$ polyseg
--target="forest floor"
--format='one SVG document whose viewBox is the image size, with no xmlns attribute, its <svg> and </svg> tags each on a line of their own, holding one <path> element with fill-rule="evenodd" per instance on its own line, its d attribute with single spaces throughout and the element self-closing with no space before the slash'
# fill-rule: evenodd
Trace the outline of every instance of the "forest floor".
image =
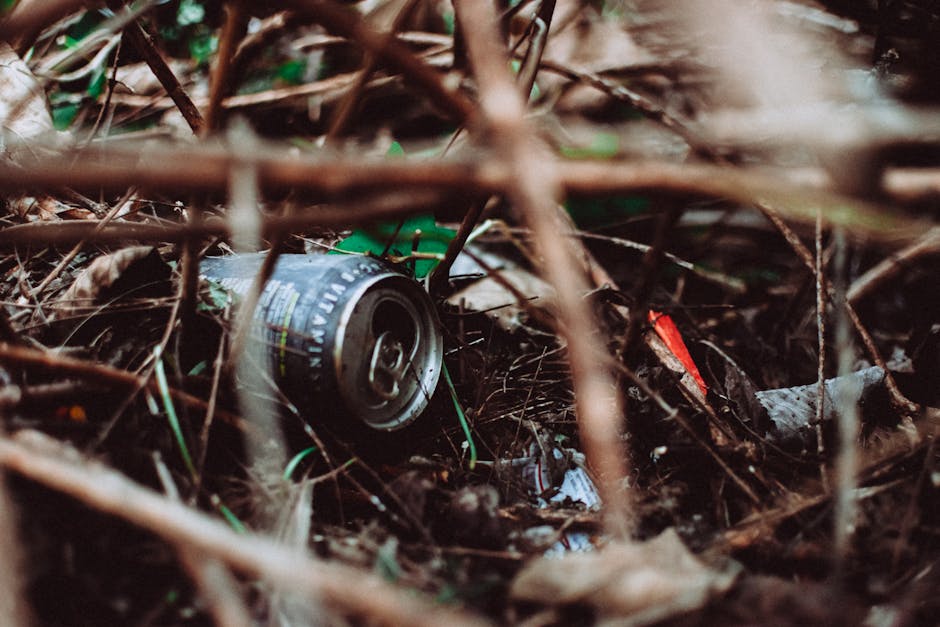
<svg viewBox="0 0 940 627">
<path fill-rule="evenodd" d="M 252 3 L 214 0 L 108 1 L 103 9 L 68 0 L 18 0 L 0 17 L 0 189 L 0 468 L 0 625 L 313 625 L 318 624 L 933 625 L 940 614 L 940 263 L 940 6 L 927 0 L 891 3 L 783 1 L 475 0 L 290 0 L 260 11 Z M 353 309 L 372 262 L 393 286 L 364 328 Z M 276 309 L 274 286 L 289 284 L 321 295 Z M 239 265 L 214 273 L 201 259 L 234 255 Z M 317 278 L 318 267 L 345 263 L 349 273 Z M 404 389 L 414 404 L 386 415 Z"/>
</svg>

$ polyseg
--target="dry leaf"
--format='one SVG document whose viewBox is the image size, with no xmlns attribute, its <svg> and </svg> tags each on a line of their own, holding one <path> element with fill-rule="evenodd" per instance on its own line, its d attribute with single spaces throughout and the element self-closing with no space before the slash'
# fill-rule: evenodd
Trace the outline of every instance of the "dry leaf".
<svg viewBox="0 0 940 627">
<path fill-rule="evenodd" d="M 816 418 L 818 395 L 818 383 L 756 392 L 755 396 L 760 405 L 765 409 L 774 427 L 773 438 L 781 440 L 802 439 L 809 443 L 814 437 L 814 423 Z M 847 375 L 826 379 L 823 413 L 823 421 L 833 421 L 850 405 L 862 404 L 863 418 L 872 412 L 870 407 L 866 412 L 866 404 L 882 409 L 886 405 L 887 391 L 885 384 L 885 371 L 876 365 Z M 875 398 L 879 396 L 884 397 L 880 402 Z"/>
<path fill-rule="evenodd" d="M 540 558 L 530 563 L 518 574 L 511 587 L 510 594 L 513 599 L 555 605 L 588 604 L 598 613 L 599 624 L 610 623 L 633 626 L 646 625 L 702 608 L 712 597 L 729 589 L 737 575 L 738 568 L 732 567 L 723 572 L 714 570 L 705 565 L 686 548 L 674 529 L 668 529 L 657 537 L 644 543 L 613 543 L 596 552 L 568 554 L 561 558 Z"/>
<path fill-rule="evenodd" d="M 497 323 L 502 328 L 510 332 L 515 330 L 526 321 L 525 308 L 519 304 L 515 295 L 493 277 L 487 276 L 450 296 L 447 300 L 450 305 L 459 306 L 462 300 L 465 308 L 472 311 L 483 312 Z M 553 298 L 553 290 L 549 284 L 537 276 L 519 267 L 500 270 L 501 277 L 529 299 L 533 306 L 544 308 Z"/>
<path fill-rule="evenodd" d="M 0 41 L 0 128 L 3 132 L 0 136 L 0 155 L 13 159 L 36 152 L 35 143 L 40 142 L 46 146 L 53 146 L 68 134 L 61 134 L 55 131 L 51 115 L 43 88 L 26 65 L 7 43 Z"/>
<path fill-rule="evenodd" d="M 136 246 L 123 249 L 96 259 L 84 269 L 62 296 L 58 300 L 55 307 L 59 315 L 65 317 L 76 313 L 82 309 L 95 305 L 99 297 L 114 285 L 117 280 L 135 263 L 142 260 L 155 253 L 154 246 Z"/>
</svg>

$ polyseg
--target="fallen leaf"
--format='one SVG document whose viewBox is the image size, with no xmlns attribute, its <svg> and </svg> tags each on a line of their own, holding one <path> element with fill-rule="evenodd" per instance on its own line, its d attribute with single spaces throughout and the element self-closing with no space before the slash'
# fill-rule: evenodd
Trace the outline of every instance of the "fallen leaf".
<svg viewBox="0 0 940 627">
<path fill-rule="evenodd" d="M 100 297 L 111 288 L 132 266 L 156 253 L 153 246 L 136 246 L 123 249 L 97 258 L 87 266 L 58 300 L 55 307 L 58 314 L 64 317 L 74 314 L 85 308 L 95 305 Z"/>
<path fill-rule="evenodd" d="M 459 306 L 463 303 L 463 307 L 471 311 L 482 312 L 492 319 L 503 329 L 511 332 L 519 328 L 527 319 L 525 309 L 518 301 L 516 296 L 495 278 L 487 276 L 456 292 L 447 299 L 448 304 Z M 553 298 L 554 291 L 547 282 L 530 272 L 519 267 L 512 267 L 500 271 L 500 277 L 529 299 L 532 305 L 544 308 Z"/>
<path fill-rule="evenodd" d="M 702 608 L 712 597 L 728 590 L 737 577 L 739 567 L 732 566 L 720 572 L 705 565 L 686 548 L 674 529 L 670 528 L 652 540 L 641 543 L 612 543 L 593 553 L 571 553 L 559 558 L 542 557 L 530 563 L 517 575 L 510 588 L 510 596 L 516 600 L 556 605 L 587 604 L 597 612 L 599 624 L 610 623 L 632 626 L 647 625 Z"/>
<path fill-rule="evenodd" d="M 16 159 L 24 155 L 31 155 L 37 153 L 37 145 L 53 146 L 66 136 L 55 131 L 45 92 L 41 85 L 24 62 L 6 42 L 0 42 L 0 132 L 0 154 L 10 159 Z"/>
<path fill-rule="evenodd" d="M 775 439 L 786 441 L 795 438 L 810 441 L 814 438 L 814 425 L 816 418 L 818 395 L 818 383 L 756 392 L 755 397 L 765 409 L 775 428 L 773 435 Z M 885 371 L 875 365 L 850 374 L 826 380 L 823 413 L 823 421 L 834 421 L 849 404 L 861 404 L 863 418 L 872 411 L 866 411 L 866 405 L 876 405 L 882 409 L 886 400 Z M 878 396 L 884 397 L 879 401 Z"/>
</svg>

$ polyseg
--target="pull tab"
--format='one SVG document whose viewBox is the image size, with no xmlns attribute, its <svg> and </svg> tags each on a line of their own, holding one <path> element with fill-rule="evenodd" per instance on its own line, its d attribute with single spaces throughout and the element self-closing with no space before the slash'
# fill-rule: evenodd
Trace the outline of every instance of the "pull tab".
<svg viewBox="0 0 940 627">
<path fill-rule="evenodd" d="M 401 393 L 400 383 L 404 378 L 407 365 L 404 350 L 400 342 L 392 336 L 391 332 L 387 331 L 377 337 L 372 354 L 368 374 L 368 383 L 374 393 L 386 401 L 394 400 Z"/>
</svg>

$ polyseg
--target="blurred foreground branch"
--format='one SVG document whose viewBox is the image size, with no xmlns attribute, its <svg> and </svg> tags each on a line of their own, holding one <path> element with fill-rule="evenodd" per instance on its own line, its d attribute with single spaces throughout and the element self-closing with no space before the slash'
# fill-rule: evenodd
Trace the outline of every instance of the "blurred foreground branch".
<svg viewBox="0 0 940 627">
<path fill-rule="evenodd" d="M 130 185 L 179 198 L 194 192 L 226 192 L 232 166 L 237 163 L 255 166 L 262 191 L 292 191 L 325 199 L 351 199 L 351 194 L 394 191 L 506 193 L 517 184 L 504 155 L 473 156 L 434 161 L 368 160 L 343 157 L 334 159 L 287 156 L 273 145 L 259 146 L 254 155 L 235 155 L 223 147 L 208 145 L 104 148 L 10 165 L 0 164 L 0 190 L 27 192 L 67 187 L 96 195 L 103 192 L 123 193 Z M 907 244 L 922 236 L 933 224 L 905 213 L 831 191 L 827 177 L 821 172 L 800 172 L 798 178 L 789 178 L 784 171 L 700 164 L 683 164 L 655 161 L 600 161 L 558 160 L 557 183 L 565 195 L 609 195 L 649 191 L 730 199 L 745 204 L 771 203 L 782 216 L 812 225 L 820 208 L 827 223 L 846 227 L 848 233 L 877 241 Z M 940 171 L 919 172 L 917 176 L 903 176 L 904 171 L 889 171 L 884 181 L 907 199 L 914 196 L 935 197 L 940 189 Z M 347 208 L 341 217 L 345 224 L 379 217 L 366 209 Z M 329 212 L 324 212 L 321 221 L 309 215 L 310 224 L 332 224 Z M 536 153 L 531 156 L 532 163 L 540 168 L 550 157 Z M 0 241 L 10 241 L 7 228 L 0 237 Z M 379 212 L 387 218 L 387 207 Z"/>
<path fill-rule="evenodd" d="M 416 625 L 483 625 L 481 620 L 465 614 L 435 606 L 385 582 L 375 575 L 314 558 L 265 537 L 249 533 L 239 534 L 217 520 L 129 480 L 118 472 L 84 458 L 73 448 L 34 431 L 23 431 L 10 438 L 0 437 L 0 465 L 51 488 L 58 490 L 90 506 L 132 522 L 178 546 L 192 549 L 221 560 L 242 573 L 263 579 L 280 588 L 311 595 L 335 609 L 363 617 L 368 622 Z"/>
</svg>

